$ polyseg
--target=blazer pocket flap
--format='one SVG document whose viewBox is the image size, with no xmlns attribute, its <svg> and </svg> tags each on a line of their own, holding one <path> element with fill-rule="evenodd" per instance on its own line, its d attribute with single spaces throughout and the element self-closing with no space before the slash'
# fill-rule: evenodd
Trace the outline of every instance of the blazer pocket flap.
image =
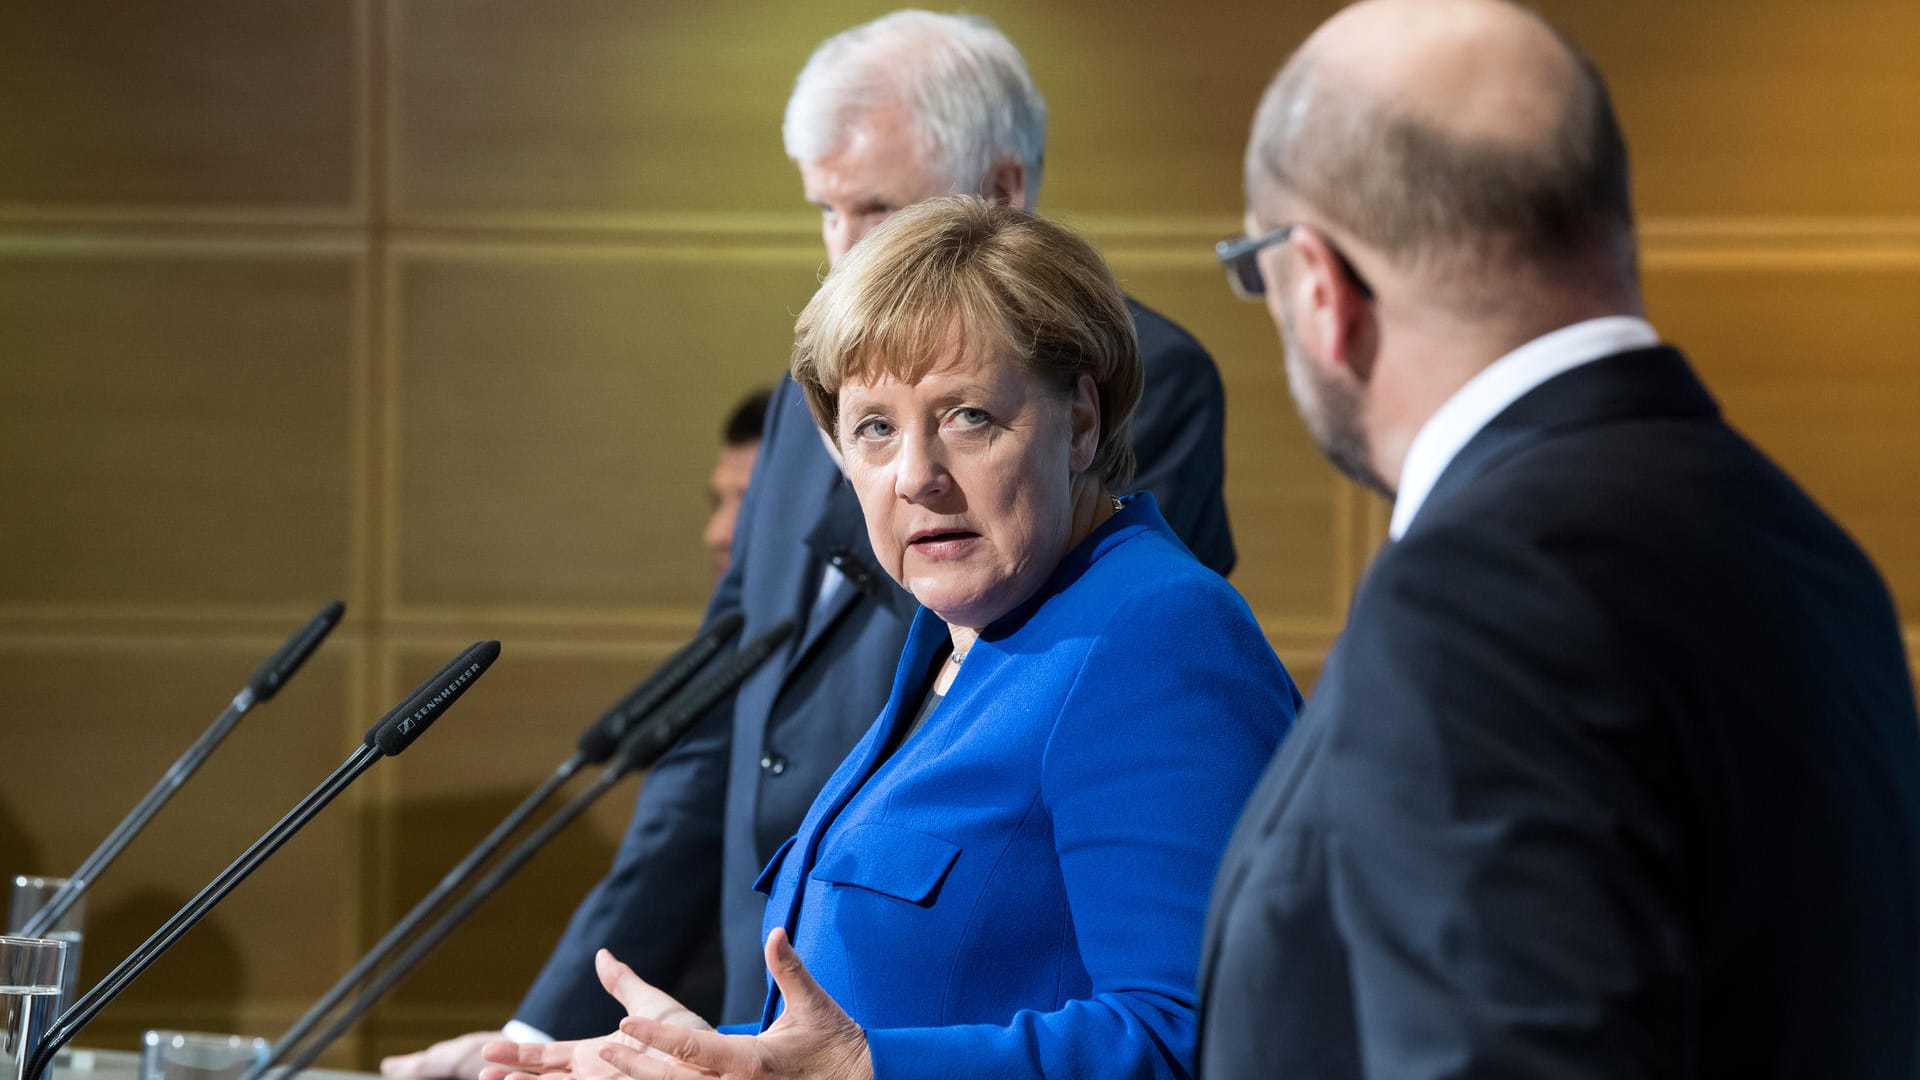
<svg viewBox="0 0 1920 1080">
<path fill-rule="evenodd" d="M 961 847 L 939 837 L 907 828 L 881 824 L 868 824 L 851 827 L 831 841 L 831 850 L 821 856 L 810 876 L 817 880 L 865 889 L 920 905 L 929 904 L 960 853 Z"/>
<path fill-rule="evenodd" d="M 781 844 L 751 887 L 761 894 L 770 895 L 786 856 L 797 840 L 797 836 L 790 836 Z"/>
</svg>

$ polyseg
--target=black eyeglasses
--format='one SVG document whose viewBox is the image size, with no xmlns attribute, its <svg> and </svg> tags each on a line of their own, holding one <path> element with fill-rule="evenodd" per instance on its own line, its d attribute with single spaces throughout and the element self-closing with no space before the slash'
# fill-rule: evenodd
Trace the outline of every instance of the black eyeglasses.
<svg viewBox="0 0 1920 1080">
<path fill-rule="evenodd" d="M 1258 253 L 1265 248 L 1286 241 L 1299 225 L 1289 224 L 1259 237 L 1241 236 L 1220 241 L 1216 245 L 1216 257 L 1225 269 L 1230 286 L 1239 299 L 1259 302 L 1266 294 L 1266 285 L 1257 260 Z M 1374 299 L 1374 292 L 1370 284 L 1357 271 L 1343 253 L 1323 236 L 1321 238 L 1362 296 L 1368 300 Z"/>
</svg>

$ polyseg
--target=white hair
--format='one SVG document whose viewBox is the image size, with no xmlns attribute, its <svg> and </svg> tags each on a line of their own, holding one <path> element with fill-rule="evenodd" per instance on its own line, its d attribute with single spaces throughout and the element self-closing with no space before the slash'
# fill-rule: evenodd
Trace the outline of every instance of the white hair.
<svg viewBox="0 0 1920 1080">
<path fill-rule="evenodd" d="M 1046 108 L 1020 52 L 988 19 L 902 9 L 835 35 L 816 48 L 798 76 L 784 116 L 783 135 L 787 156 L 799 163 L 815 162 L 843 146 L 860 120 L 877 107 L 897 106 L 907 109 L 923 161 L 959 193 L 977 193 L 995 163 L 1010 156 L 1024 167 L 1027 208 L 1031 209 L 1040 186 L 1046 134 Z"/>
</svg>

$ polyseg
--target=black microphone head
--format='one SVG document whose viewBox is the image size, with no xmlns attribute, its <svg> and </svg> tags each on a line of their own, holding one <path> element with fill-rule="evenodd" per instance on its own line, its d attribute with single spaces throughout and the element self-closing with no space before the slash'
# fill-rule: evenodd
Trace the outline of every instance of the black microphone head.
<svg viewBox="0 0 1920 1080">
<path fill-rule="evenodd" d="M 710 672 L 671 701 L 653 723 L 635 725 L 622 742 L 623 767 L 627 769 L 645 768 L 659 758 L 725 696 L 733 692 L 797 628 L 794 619 L 782 621 L 713 666 Z"/>
<path fill-rule="evenodd" d="M 616 710 L 610 710 L 606 715 L 583 732 L 577 741 L 576 753 L 583 764 L 598 764 L 608 759 L 618 747 L 619 737 L 614 734 L 612 726 L 608 721 L 616 715 Z"/>
<path fill-rule="evenodd" d="M 611 757 L 637 720 L 650 714 L 691 679 L 737 633 L 744 622 L 744 615 L 735 610 L 714 619 L 690 642 L 668 658 L 645 680 L 609 710 L 579 737 L 576 751 L 583 764 L 599 764 Z"/>
<path fill-rule="evenodd" d="M 325 607 L 291 637 L 254 673 L 247 686 L 255 703 L 265 701 L 275 694 L 317 648 L 343 616 L 345 604 L 337 600 Z"/>
<path fill-rule="evenodd" d="M 462 695 L 465 691 L 500 655 L 500 643 L 495 640 L 476 642 L 415 689 L 410 696 L 392 709 L 365 734 L 364 744 L 392 757 L 404 750 Z"/>
</svg>

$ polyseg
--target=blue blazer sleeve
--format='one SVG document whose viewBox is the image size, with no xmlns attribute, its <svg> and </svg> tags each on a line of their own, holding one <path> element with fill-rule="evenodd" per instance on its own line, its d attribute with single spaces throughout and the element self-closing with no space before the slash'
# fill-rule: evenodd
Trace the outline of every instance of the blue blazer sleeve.
<svg viewBox="0 0 1920 1080">
<path fill-rule="evenodd" d="M 972 1077 L 1103 1076 L 1188 1077 L 1195 1052 L 1198 955 L 1211 881 L 1242 804 L 1290 725 L 1301 699 L 1241 599 L 1221 582 L 1196 590 L 1194 576 L 1175 576 L 1158 589 L 1136 589 L 1114 603 L 1082 665 L 1061 675 L 1072 682 L 1043 754 L 1041 798 L 1052 818 L 1074 933 L 1093 991 L 1053 1012 L 1019 1011 L 1010 1024 L 868 1030 L 876 1078 L 951 1077 L 957 1068 Z M 1164 600 L 1169 589 L 1183 592 L 1178 604 Z"/>
</svg>

